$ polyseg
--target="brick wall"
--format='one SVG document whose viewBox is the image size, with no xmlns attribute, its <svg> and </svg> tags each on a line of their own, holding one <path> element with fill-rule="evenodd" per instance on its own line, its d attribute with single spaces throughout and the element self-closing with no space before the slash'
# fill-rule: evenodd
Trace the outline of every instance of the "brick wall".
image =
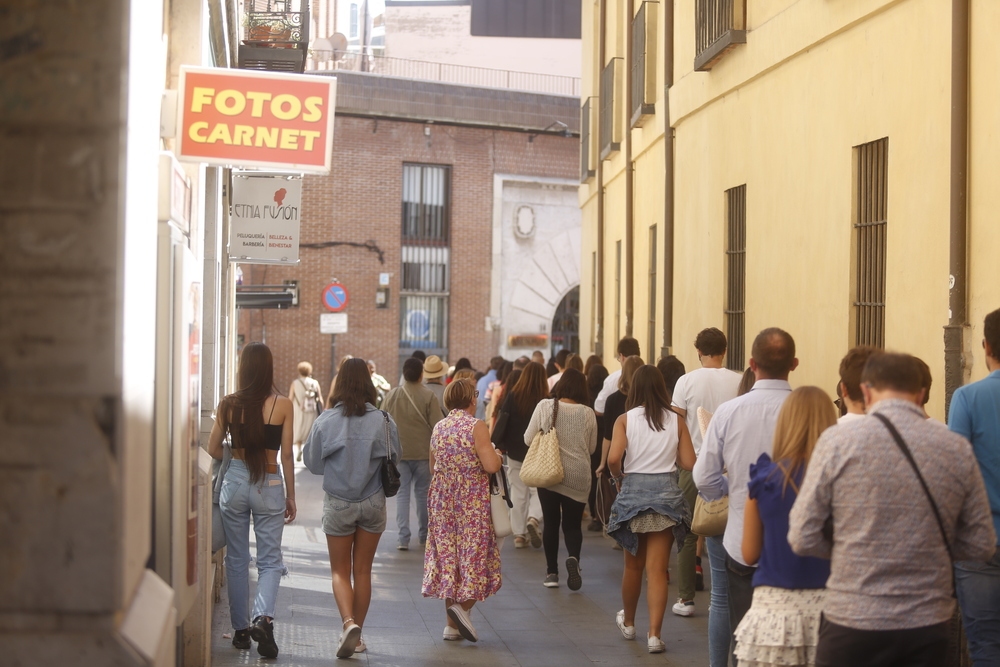
<svg viewBox="0 0 1000 667">
<path fill-rule="evenodd" d="M 345 246 L 322 249 L 301 248 L 299 267 L 243 265 L 244 284 L 278 284 L 287 279 L 299 280 L 301 305 L 285 310 L 239 310 L 238 330 L 246 342 L 264 340 L 273 351 L 277 389 L 285 393 L 296 376 L 296 363 L 307 360 L 314 365 L 314 375 L 327 389 L 331 378 L 330 336 L 319 332 L 319 314 L 327 312 L 320 299 L 323 288 L 335 277 L 349 289 L 349 333 L 336 335 L 336 358 L 348 354 L 375 360 L 381 372 L 394 386 L 399 377 L 399 351 L 402 164 L 408 162 L 451 165 L 451 288 L 449 333 L 449 362 L 467 356 L 476 368 L 485 368 L 495 351 L 484 323 L 489 313 L 494 173 L 569 178 L 578 177 L 578 139 L 541 134 L 529 142 L 526 133 L 339 115 L 336 120 L 333 170 L 329 176 L 306 176 L 303 191 L 301 239 L 304 244 L 328 241 L 374 242 L 384 251 L 385 263 L 379 264 L 377 253 Z M 390 273 L 390 308 L 376 309 L 375 298 L 380 272 Z"/>
</svg>

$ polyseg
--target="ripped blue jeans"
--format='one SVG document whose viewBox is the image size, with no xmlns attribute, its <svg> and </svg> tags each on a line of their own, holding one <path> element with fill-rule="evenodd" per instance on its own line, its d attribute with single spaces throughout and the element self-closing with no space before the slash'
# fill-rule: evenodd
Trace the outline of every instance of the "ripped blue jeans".
<svg viewBox="0 0 1000 667">
<path fill-rule="evenodd" d="M 286 573 L 282 560 L 281 545 L 284 524 L 285 494 L 280 474 L 268 473 L 260 483 L 252 484 L 244 460 L 233 459 L 225 475 L 220 496 L 220 506 L 227 543 L 225 562 L 231 621 L 235 631 L 249 628 L 252 619 L 258 616 L 274 617 L 276 598 L 281 576 Z M 258 574 L 257 590 L 251 615 L 249 601 L 249 571 L 250 555 L 249 534 L 252 516 L 256 540 L 256 562 Z"/>
</svg>

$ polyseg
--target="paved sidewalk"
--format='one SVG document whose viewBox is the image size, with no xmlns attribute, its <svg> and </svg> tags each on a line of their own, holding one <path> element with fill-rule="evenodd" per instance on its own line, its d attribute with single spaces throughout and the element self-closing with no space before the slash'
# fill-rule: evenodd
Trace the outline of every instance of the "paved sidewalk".
<svg viewBox="0 0 1000 667">
<path fill-rule="evenodd" d="M 416 518 L 411 518 L 412 541 L 410 552 L 396 551 L 395 502 L 389 499 L 388 523 L 374 563 L 372 604 L 364 630 L 368 651 L 341 662 L 384 666 L 461 665 L 486 666 L 574 666 L 590 664 L 636 665 L 657 664 L 699 667 L 707 665 L 707 623 L 708 591 L 698 593 L 696 616 L 680 618 L 667 611 L 662 634 L 668 650 L 662 655 L 648 655 L 645 640 L 647 618 L 644 596 L 640 601 L 637 614 L 637 641 L 624 641 L 615 625 L 614 614 L 621 608 L 620 587 L 622 556 L 602 534 L 584 531 L 581 565 L 584 583 L 581 591 L 571 592 L 565 585 L 565 572 L 561 573 L 562 586 L 556 590 L 542 587 L 546 564 L 541 549 L 515 549 L 510 538 L 502 548 L 503 586 L 497 595 L 476 606 L 471 614 L 480 638 L 478 643 L 442 641 L 445 618 L 443 601 L 421 597 L 423 553 L 416 540 Z M 244 652 L 231 647 L 231 630 L 225 589 L 213 616 L 213 665 L 277 664 L 303 667 L 336 664 L 335 651 L 341 627 L 332 592 L 326 542 L 320 526 L 322 496 L 321 479 L 300 467 L 297 471 L 298 520 L 285 528 L 283 554 L 290 575 L 281 581 L 274 629 L 280 653 L 276 661 L 261 659 L 254 648 Z M 671 601 L 676 597 L 676 588 L 671 586 Z"/>
</svg>

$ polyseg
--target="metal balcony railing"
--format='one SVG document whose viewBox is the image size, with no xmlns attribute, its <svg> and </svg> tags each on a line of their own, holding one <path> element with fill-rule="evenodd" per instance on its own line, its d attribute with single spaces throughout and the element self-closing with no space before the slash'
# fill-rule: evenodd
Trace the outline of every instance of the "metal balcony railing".
<svg viewBox="0 0 1000 667">
<path fill-rule="evenodd" d="M 464 85 L 573 96 L 580 96 L 580 78 L 576 77 L 504 70 L 407 59 L 353 52 L 336 52 L 311 50 L 310 54 L 314 69 L 320 70 L 337 70 L 360 71 L 387 76 L 434 81 Z"/>
<path fill-rule="evenodd" d="M 708 71 L 727 53 L 738 45 L 746 43 L 746 0 L 696 0 L 696 54 L 694 66 L 695 71 Z"/>
<path fill-rule="evenodd" d="M 239 68 L 246 69 L 294 72 L 304 72 L 309 38 L 309 11 L 248 11 L 245 15 L 244 41 L 239 50 Z"/>
</svg>

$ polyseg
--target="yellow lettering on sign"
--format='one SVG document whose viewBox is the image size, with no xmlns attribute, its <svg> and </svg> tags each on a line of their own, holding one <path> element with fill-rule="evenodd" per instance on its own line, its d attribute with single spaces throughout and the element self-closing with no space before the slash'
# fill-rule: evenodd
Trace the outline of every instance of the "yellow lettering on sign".
<svg viewBox="0 0 1000 667">
<path fill-rule="evenodd" d="M 206 143 L 206 138 L 199 133 L 205 130 L 209 127 L 207 122 L 194 122 L 189 128 L 189 138 L 194 141 L 200 143 Z"/>
<path fill-rule="evenodd" d="M 214 88 L 198 87 L 194 87 L 193 91 L 192 100 L 191 111 L 195 113 L 201 112 L 204 106 L 211 103 L 215 90 Z"/>
<path fill-rule="evenodd" d="M 298 150 L 297 140 L 298 142 L 299 131 L 290 129 L 282 129 L 281 134 L 280 148 L 287 150 Z"/>
<path fill-rule="evenodd" d="M 301 102 L 296 96 L 288 94 L 282 94 L 272 99 L 270 106 L 271 113 L 277 118 L 281 120 L 291 120 L 295 118 L 300 114 L 302 106 Z M 284 108 L 287 103 L 288 107 L 287 110 Z"/>
<path fill-rule="evenodd" d="M 233 133 L 233 144 L 235 145 L 252 146 L 255 127 L 247 125 L 235 125 Z"/>
<path fill-rule="evenodd" d="M 236 90 L 228 89 L 220 92 L 215 98 L 214 106 L 221 114 L 233 116 L 242 113 L 246 106 L 246 99 L 243 94 Z"/>
<path fill-rule="evenodd" d="M 269 93 L 253 91 L 246 92 L 246 97 L 251 100 L 251 116 L 257 118 L 263 117 L 263 103 L 271 99 L 272 95 Z"/>
<path fill-rule="evenodd" d="M 301 130 L 300 135 L 304 140 L 304 149 L 307 151 L 313 151 L 314 140 L 320 136 L 321 132 L 317 131 L 313 131 Z"/>
<path fill-rule="evenodd" d="M 279 131 L 278 128 L 256 127 L 257 130 L 254 143 L 255 147 L 277 148 Z"/>
<path fill-rule="evenodd" d="M 219 122 L 213 129 L 207 140 L 208 143 L 215 143 L 220 141 L 224 144 L 229 145 L 233 144 L 228 125 Z"/>
<path fill-rule="evenodd" d="M 305 103 L 306 113 L 303 115 L 302 120 L 308 122 L 316 122 L 322 119 L 323 114 L 321 108 L 323 104 L 323 98 L 316 96 L 306 97 Z"/>
</svg>

